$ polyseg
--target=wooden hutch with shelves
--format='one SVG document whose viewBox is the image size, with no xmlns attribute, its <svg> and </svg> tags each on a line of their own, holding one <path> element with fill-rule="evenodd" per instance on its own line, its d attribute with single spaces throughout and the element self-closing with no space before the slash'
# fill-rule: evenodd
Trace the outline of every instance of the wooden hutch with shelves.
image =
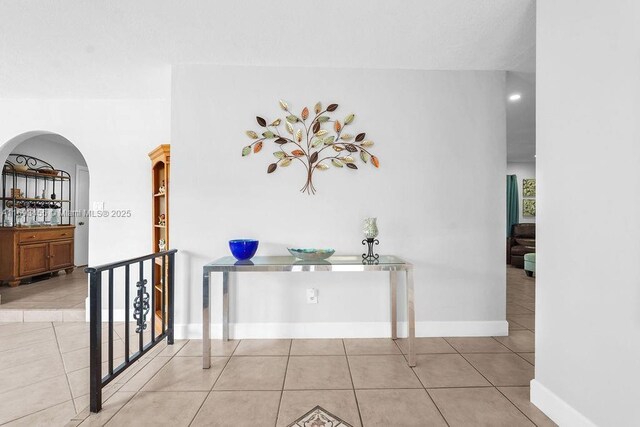
<svg viewBox="0 0 640 427">
<path fill-rule="evenodd" d="M 152 212 L 152 252 L 156 253 L 169 249 L 169 202 L 170 180 L 170 144 L 161 144 L 148 154 L 151 160 L 151 176 L 152 186 L 151 190 Z M 162 284 L 161 280 L 167 281 L 168 273 L 168 262 L 163 270 L 162 258 L 155 258 L 154 271 L 155 282 L 153 288 L 155 305 L 153 308 L 156 319 L 156 328 L 161 330 L 162 320 L 162 302 L 166 304 L 169 300 L 168 295 L 163 295 Z M 168 313 L 168 309 L 166 306 L 164 313 Z"/>
<path fill-rule="evenodd" d="M 10 154 L 2 170 L 0 233 L 0 282 L 7 283 L 11 286 L 18 286 L 21 280 L 41 275 L 55 273 L 64 269 L 69 275 L 74 269 L 74 236 L 75 226 L 71 224 L 71 216 L 62 214 L 71 209 L 71 177 L 66 171 L 58 170 L 43 160 L 23 154 Z"/>
</svg>

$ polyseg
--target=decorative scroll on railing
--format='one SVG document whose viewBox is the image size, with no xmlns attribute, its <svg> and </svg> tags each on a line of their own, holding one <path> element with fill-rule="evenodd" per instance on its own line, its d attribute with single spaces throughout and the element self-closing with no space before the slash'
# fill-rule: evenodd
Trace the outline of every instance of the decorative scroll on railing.
<svg viewBox="0 0 640 427">
<path fill-rule="evenodd" d="M 169 345 L 174 343 L 174 288 L 175 254 L 177 250 L 172 250 L 156 253 L 137 258 L 85 269 L 90 279 L 90 412 L 100 412 L 102 405 L 102 389 L 137 360 L 166 338 Z M 124 305 L 123 331 L 124 351 L 124 361 L 118 366 L 114 368 L 114 298 L 115 278 L 114 270 L 123 269 Z M 103 274 L 107 279 L 106 295 L 107 299 L 108 326 L 107 355 L 108 369 L 106 375 L 102 377 L 103 318 Z M 136 281 L 135 298 L 131 300 L 131 266 L 138 266 L 138 280 Z M 145 276 L 145 262 L 149 267 L 146 277 L 150 276 L 151 288 L 147 288 L 148 280 Z M 132 343 L 131 333 L 137 334 L 137 351 Z M 131 331 L 130 326 L 133 318 L 136 326 L 135 332 Z M 151 315 L 146 319 L 153 307 Z"/>
<path fill-rule="evenodd" d="M 144 280 L 137 282 L 138 294 L 134 301 L 134 312 L 133 316 L 137 323 L 136 333 L 140 333 L 147 328 L 146 317 L 149 311 L 149 295 L 146 291 L 147 280 L 145 278 Z"/>
</svg>

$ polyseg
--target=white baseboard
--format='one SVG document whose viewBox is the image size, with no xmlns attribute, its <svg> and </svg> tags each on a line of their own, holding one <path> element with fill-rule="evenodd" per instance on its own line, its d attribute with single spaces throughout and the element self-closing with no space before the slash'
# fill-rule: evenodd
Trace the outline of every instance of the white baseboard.
<svg viewBox="0 0 640 427">
<path fill-rule="evenodd" d="M 378 338 L 391 336 L 390 326 L 389 322 L 325 322 L 303 323 L 260 323 L 246 323 L 230 324 L 230 338 L 242 339 L 271 338 Z M 457 321 L 443 322 L 438 321 L 430 322 L 416 322 L 416 337 L 468 336 L 506 336 L 508 332 L 508 323 L 504 321 Z M 175 339 L 198 339 L 202 337 L 202 324 L 175 324 Z M 211 338 L 218 339 L 222 337 L 221 323 L 211 324 Z M 398 322 L 398 334 L 406 337 L 406 322 Z"/>
<path fill-rule="evenodd" d="M 596 424 L 591 421 L 566 402 L 535 379 L 530 381 L 530 400 L 535 405 L 557 424 L 563 427 L 596 427 Z"/>
<path fill-rule="evenodd" d="M 483 336 L 508 336 L 508 323 L 505 319 L 504 321 L 434 321 L 416 322 L 416 336 L 423 337 L 460 337 Z"/>
<path fill-rule="evenodd" d="M 303 322 L 281 323 L 255 322 L 257 323 L 244 323 L 230 324 L 230 338 L 242 339 L 271 338 L 368 338 L 391 337 L 390 322 Z M 508 336 L 508 321 L 432 321 L 416 322 L 416 337 L 449 337 L 488 336 Z M 202 323 L 175 324 L 175 339 L 199 339 L 202 335 Z M 222 337 L 221 323 L 211 323 L 211 337 L 217 339 Z M 124 322 L 124 309 L 114 309 L 114 322 Z M 398 334 L 406 337 L 406 322 L 398 322 Z M 108 310 L 102 310 L 102 322 L 108 322 Z M 129 321 L 135 321 L 132 316 Z M 130 316 L 134 315 L 130 310 Z"/>
</svg>

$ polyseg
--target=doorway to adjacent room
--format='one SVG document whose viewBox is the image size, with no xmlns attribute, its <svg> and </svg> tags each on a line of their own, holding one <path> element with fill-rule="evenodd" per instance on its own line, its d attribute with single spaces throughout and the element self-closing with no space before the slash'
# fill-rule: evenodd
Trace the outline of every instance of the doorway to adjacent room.
<svg viewBox="0 0 640 427">
<path fill-rule="evenodd" d="M 89 213 L 89 170 L 84 157 L 71 141 L 59 134 L 38 131 L 23 134 L 7 142 L 10 154 L 3 159 L 0 208 L 0 321 L 84 321 L 87 292 L 86 274 L 79 268 L 88 264 Z"/>
</svg>

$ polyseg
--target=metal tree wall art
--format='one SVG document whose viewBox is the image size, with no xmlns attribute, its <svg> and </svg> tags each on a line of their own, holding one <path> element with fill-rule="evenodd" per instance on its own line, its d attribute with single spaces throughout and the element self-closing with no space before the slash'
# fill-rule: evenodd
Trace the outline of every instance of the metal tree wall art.
<svg viewBox="0 0 640 427">
<path fill-rule="evenodd" d="M 276 150 L 273 154 L 277 161 L 268 165 L 267 173 L 273 173 L 280 167 L 286 167 L 296 160 L 305 166 L 307 173 L 306 183 L 300 190 L 309 194 L 315 194 L 316 190 L 313 184 L 313 175 L 316 170 L 325 171 L 331 167 L 357 170 L 356 159 L 360 158 L 362 162 L 372 164 L 375 168 L 379 168 L 379 159 L 368 151 L 374 142 L 365 139 L 366 133 L 347 133 L 355 118 L 354 114 L 347 115 L 342 121 L 331 118 L 329 114 L 337 110 L 339 104 L 331 104 L 324 108 L 320 102 L 314 105 L 315 116 L 311 119 L 308 107 L 304 107 L 299 115 L 292 114 L 286 101 L 279 100 L 280 107 L 287 114 L 283 119 L 278 118 L 269 123 L 263 117 L 257 116 L 256 121 L 264 130 L 260 133 L 249 129 L 245 134 L 254 141 L 242 149 L 242 157 L 261 152 L 265 143 L 274 142 Z M 280 131 L 280 126 L 284 125 L 285 131 Z"/>
</svg>

